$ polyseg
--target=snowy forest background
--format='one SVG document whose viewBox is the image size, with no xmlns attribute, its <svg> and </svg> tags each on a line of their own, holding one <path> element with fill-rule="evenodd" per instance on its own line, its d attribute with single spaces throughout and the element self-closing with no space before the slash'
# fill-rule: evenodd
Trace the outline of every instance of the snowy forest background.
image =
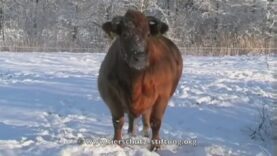
<svg viewBox="0 0 277 156">
<path fill-rule="evenodd" d="M 147 15 L 152 15 L 160 18 L 168 24 L 170 29 L 167 35 L 180 47 L 181 51 L 187 54 L 202 55 L 233 55 L 250 53 L 272 53 L 276 52 L 276 46 L 274 43 L 276 39 L 277 26 L 276 21 L 276 1 L 272 0 L 0 0 L 0 51 L 56 51 L 91 52 L 105 52 L 110 41 L 101 29 L 101 24 L 117 15 L 123 15 L 127 9 L 137 9 L 142 11 Z"/>
</svg>

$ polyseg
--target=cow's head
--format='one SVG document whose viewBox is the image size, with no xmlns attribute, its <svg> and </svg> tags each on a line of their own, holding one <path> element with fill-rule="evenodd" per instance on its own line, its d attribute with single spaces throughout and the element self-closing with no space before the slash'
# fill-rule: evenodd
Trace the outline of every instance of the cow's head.
<svg viewBox="0 0 277 156">
<path fill-rule="evenodd" d="M 128 10 L 124 16 L 118 16 L 113 18 L 112 21 L 107 22 L 102 25 L 103 30 L 109 35 L 115 34 L 119 37 L 121 50 L 121 55 L 130 67 L 137 70 L 141 70 L 148 66 L 149 62 L 147 47 L 147 45 L 149 38 L 160 34 L 164 34 L 168 29 L 167 25 L 156 18 L 151 16 L 147 17 L 140 12 L 132 10 Z"/>
</svg>

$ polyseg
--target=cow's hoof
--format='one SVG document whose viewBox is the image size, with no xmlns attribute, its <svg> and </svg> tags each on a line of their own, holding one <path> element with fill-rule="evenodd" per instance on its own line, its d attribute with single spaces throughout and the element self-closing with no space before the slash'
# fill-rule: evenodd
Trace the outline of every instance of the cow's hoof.
<svg viewBox="0 0 277 156">
<path fill-rule="evenodd" d="M 147 130 L 143 130 L 143 136 L 147 138 L 150 138 L 150 132 Z"/>
<path fill-rule="evenodd" d="M 116 140 L 118 139 L 113 139 L 113 144 L 115 144 L 123 148 L 127 146 L 124 144 L 124 140 L 122 139 Z"/>
<path fill-rule="evenodd" d="M 136 133 L 132 132 L 128 132 L 128 135 L 131 137 L 136 137 Z"/>
<path fill-rule="evenodd" d="M 152 143 L 150 147 L 150 151 L 156 151 L 160 150 L 161 146 L 160 144 L 154 144 Z"/>
</svg>

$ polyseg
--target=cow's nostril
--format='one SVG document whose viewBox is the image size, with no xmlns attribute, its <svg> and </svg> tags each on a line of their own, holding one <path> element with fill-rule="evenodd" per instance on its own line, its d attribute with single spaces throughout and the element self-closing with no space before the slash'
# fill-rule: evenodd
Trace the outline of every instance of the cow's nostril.
<svg viewBox="0 0 277 156">
<path fill-rule="evenodd" d="M 134 61 L 136 61 L 136 62 L 140 60 L 136 57 L 134 57 Z"/>
<path fill-rule="evenodd" d="M 137 52 L 133 54 L 133 59 L 136 63 L 137 62 L 144 60 L 146 56 L 144 52 L 140 52 L 136 51 Z"/>
</svg>

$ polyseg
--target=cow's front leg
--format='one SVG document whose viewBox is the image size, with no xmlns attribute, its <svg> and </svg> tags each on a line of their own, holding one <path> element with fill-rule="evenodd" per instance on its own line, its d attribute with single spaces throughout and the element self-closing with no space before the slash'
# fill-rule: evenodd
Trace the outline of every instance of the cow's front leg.
<svg viewBox="0 0 277 156">
<path fill-rule="evenodd" d="M 112 119 L 114 130 L 114 137 L 113 139 L 119 142 L 122 138 L 122 128 L 124 124 L 124 114 L 120 115 L 122 116 L 113 116 Z"/>
<path fill-rule="evenodd" d="M 143 129 L 143 133 L 144 137 L 150 137 L 149 131 L 150 127 L 150 117 L 152 108 L 151 110 L 151 108 L 147 110 L 142 114 Z"/>
<path fill-rule="evenodd" d="M 155 151 L 159 150 L 161 146 L 160 137 L 159 133 L 162 121 L 163 116 L 168 102 L 168 99 L 158 99 L 153 108 L 151 113 L 150 122 L 151 127 L 152 131 L 151 147 L 150 148 L 151 151 Z"/>
<path fill-rule="evenodd" d="M 158 151 L 156 150 L 160 149 L 161 144 L 160 143 L 160 139 L 159 132 L 161 125 L 161 123 L 162 119 L 158 117 L 151 117 L 151 122 L 150 120 L 152 132 L 151 146 L 150 149 L 152 151 Z"/>
</svg>

